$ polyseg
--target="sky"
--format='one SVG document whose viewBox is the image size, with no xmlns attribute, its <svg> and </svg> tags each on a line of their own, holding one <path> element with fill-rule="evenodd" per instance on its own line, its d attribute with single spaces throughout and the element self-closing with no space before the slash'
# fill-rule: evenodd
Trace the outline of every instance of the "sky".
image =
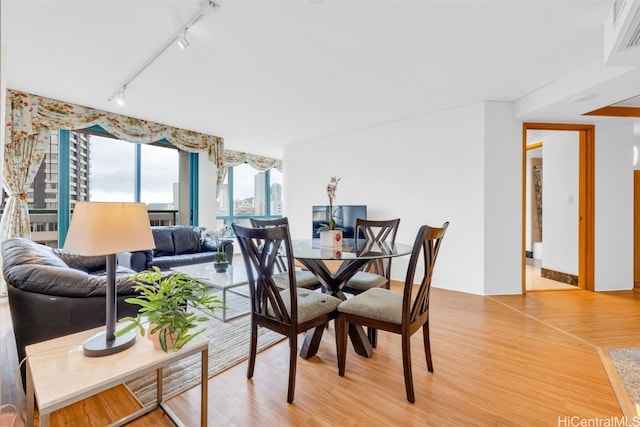
<svg viewBox="0 0 640 427">
<path fill-rule="evenodd" d="M 134 190 L 135 144 L 123 141 L 92 135 L 90 139 L 91 149 L 90 167 L 91 173 L 91 201 L 134 201 Z M 145 203 L 173 203 L 173 183 L 178 181 L 178 154 L 176 150 L 148 145 L 142 145 L 142 178 L 141 201 Z"/>
<path fill-rule="evenodd" d="M 91 201 L 134 201 L 134 190 L 135 144 L 119 140 L 92 135 L 90 139 L 91 149 Z M 173 149 L 147 145 L 142 145 L 142 170 L 141 201 L 145 203 L 173 203 L 173 183 L 178 181 L 178 152 Z M 254 197 L 254 177 L 259 172 L 246 163 L 234 168 L 234 199 L 239 200 Z M 271 175 L 271 183 L 282 183 L 282 175 L 274 169 Z"/>
</svg>

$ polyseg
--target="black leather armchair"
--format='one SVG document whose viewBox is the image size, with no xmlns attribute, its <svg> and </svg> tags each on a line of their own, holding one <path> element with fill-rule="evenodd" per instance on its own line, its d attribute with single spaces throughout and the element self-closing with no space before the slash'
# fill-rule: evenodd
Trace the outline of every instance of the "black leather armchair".
<svg viewBox="0 0 640 427">
<path fill-rule="evenodd" d="M 23 238 L 10 238 L 1 243 L 4 276 L 7 286 L 10 310 L 19 361 L 25 357 L 25 347 L 31 344 L 105 325 L 106 312 L 106 260 L 105 256 L 86 257 L 47 247 Z M 124 299 L 136 294 L 129 279 L 134 272 L 119 267 L 116 275 L 117 295 L 117 317 L 136 316 L 139 307 L 125 302 Z M 24 385 L 25 365 L 21 368 Z"/>
</svg>

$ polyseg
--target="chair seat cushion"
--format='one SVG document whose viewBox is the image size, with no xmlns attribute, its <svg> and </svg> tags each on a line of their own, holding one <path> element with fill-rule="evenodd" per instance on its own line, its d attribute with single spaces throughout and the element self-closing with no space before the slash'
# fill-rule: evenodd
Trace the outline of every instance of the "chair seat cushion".
<svg viewBox="0 0 640 427">
<path fill-rule="evenodd" d="M 402 324 L 402 305 L 403 295 L 383 288 L 373 288 L 346 300 L 341 303 L 338 308 L 339 312 L 351 314 L 392 323 L 397 324 Z"/>
<path fill-rule="evenodd" d="M 358 271 L 352 278 L 347 281 L 345 287 L 355 289 L 361 291 L 365 291 L 372 288 L 382 288 L 386 287 L 387 282 L 386 278 L 377 274 L 362 271 Z"/>
<path fill-rule="evenodd" d="M 301 288 L 314 289 L 320 286 L 320 283 L 317 278 L 312 272 L 304 270 L 295 270 L 296 281 L 297 287 Z M 285 272 L 275 274 L 272 276 L 275 283 L 279 288 L 289 288 L 289 274 L 286 270 Z"/>
<path fill-rule="evenodd" d="M 302 323 L 322 315 L 335 311 L 342 301 L 338 298 L 323 293 L 297 287 L 298 323 Z M 291 309 L 290 292 L 288 288 L 280 292 L 284 304 L 289 314 Z M 274 314 L 270 306 L 268 310 L 270 316 Z"/>
</svg>

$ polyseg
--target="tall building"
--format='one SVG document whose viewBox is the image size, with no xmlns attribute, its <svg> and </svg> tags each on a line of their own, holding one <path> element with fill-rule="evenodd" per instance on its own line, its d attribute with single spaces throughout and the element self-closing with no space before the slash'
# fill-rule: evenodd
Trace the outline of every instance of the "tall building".
<svg viewBox="0 0 640 427">
<path fill-rule="evenodd" d="M 255 174 L 254 181 L 254 215 L 266 215 L 266 186 L 265 184 L 266 180 L 266 176 L 265 172 L 260 172 Z"/>
<path fill-rule="evenodd" d="M 229 205 L 229 186 L 227 182 L 221 184 L 220 188 L 218 192 L 217 207 L 217 215 L 228 215 L 230 206 Z"/>
<path fill-rule="evenodd" d="M 278 183 L 271 184 L 271 215 L 282 215 L 282 184 Z"/>
<path fill-rule="evenodd" d="M 58 199 L 59 178 L 58 174 L 59 154 L 59 136 L 57 132 L 51 134 L 50 142 L 43 160 L 35 176 L 33 184 L 27 193 L 27 200 L 30 211 L 32 240 L 57 248 L 57 235 L 58 225 L 56 213 L 38 213 L 37 209 L 57 211 L 58 207 Z M 69 177 L 69 197 L 72 210 L 76 201 L 88 201 L 90 196 L 90 152 L 89 145 L 90 135 L 71 131 L 69 145 L 69 166 L 70 170 Z"/>
<path fill-rule="evenodd" d="M 58 132 L 51 134 L 50 142 L 43 160 L 35 176 L 33 184 L 28 192 L 28 201 L 29 209 L 47 209 L 56 210 L 58 206 L 58 195 L 59 179 L 58 175 L 59 153 L 59 145 Z M 89 144 L 90 136 L 86 134 L 70 131 L 69 151 L 70 155 L 69 195 L 72 208 L 76 201 L 88 201 L 90 184 L 90 155 Z"/>
</svg>

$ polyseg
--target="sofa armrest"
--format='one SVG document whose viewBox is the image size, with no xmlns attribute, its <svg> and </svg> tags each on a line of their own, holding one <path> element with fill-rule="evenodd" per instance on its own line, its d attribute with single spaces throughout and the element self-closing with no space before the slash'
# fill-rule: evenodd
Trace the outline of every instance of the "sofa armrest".
<svg viewBox="0 0 640 427">
<path fill-rule="evenodd" d="M 128 268 L 136 272 L 146 270 L 149 263 L 153 258 L 153 254 L 151 250 L 143 250 L 145 251 L 123 252 L 117 254 L 117 259 L 118 265 Z"/>
<path fill-rule="evenodd" d="M 231 263 L 232 265 L 234 251 L 233 242 L 232 240 L 224 240 L 222 243 L 224 252 L 227 254 L 227 259 L 230 265 Z"/>
<path fill-rule="evenodd" d="M 201 252 L 216 252 L 218 249 L 215 241 L 216 240 L 207 235 L 202 243 L 201 248 Z M 233 240 L 228 240 L 226 239 L 222 241 L 223 250 L 227 255 L 227 259 L 230 264 L 232 263 L 234 249 L 233 246 Z"/>
</svg>

